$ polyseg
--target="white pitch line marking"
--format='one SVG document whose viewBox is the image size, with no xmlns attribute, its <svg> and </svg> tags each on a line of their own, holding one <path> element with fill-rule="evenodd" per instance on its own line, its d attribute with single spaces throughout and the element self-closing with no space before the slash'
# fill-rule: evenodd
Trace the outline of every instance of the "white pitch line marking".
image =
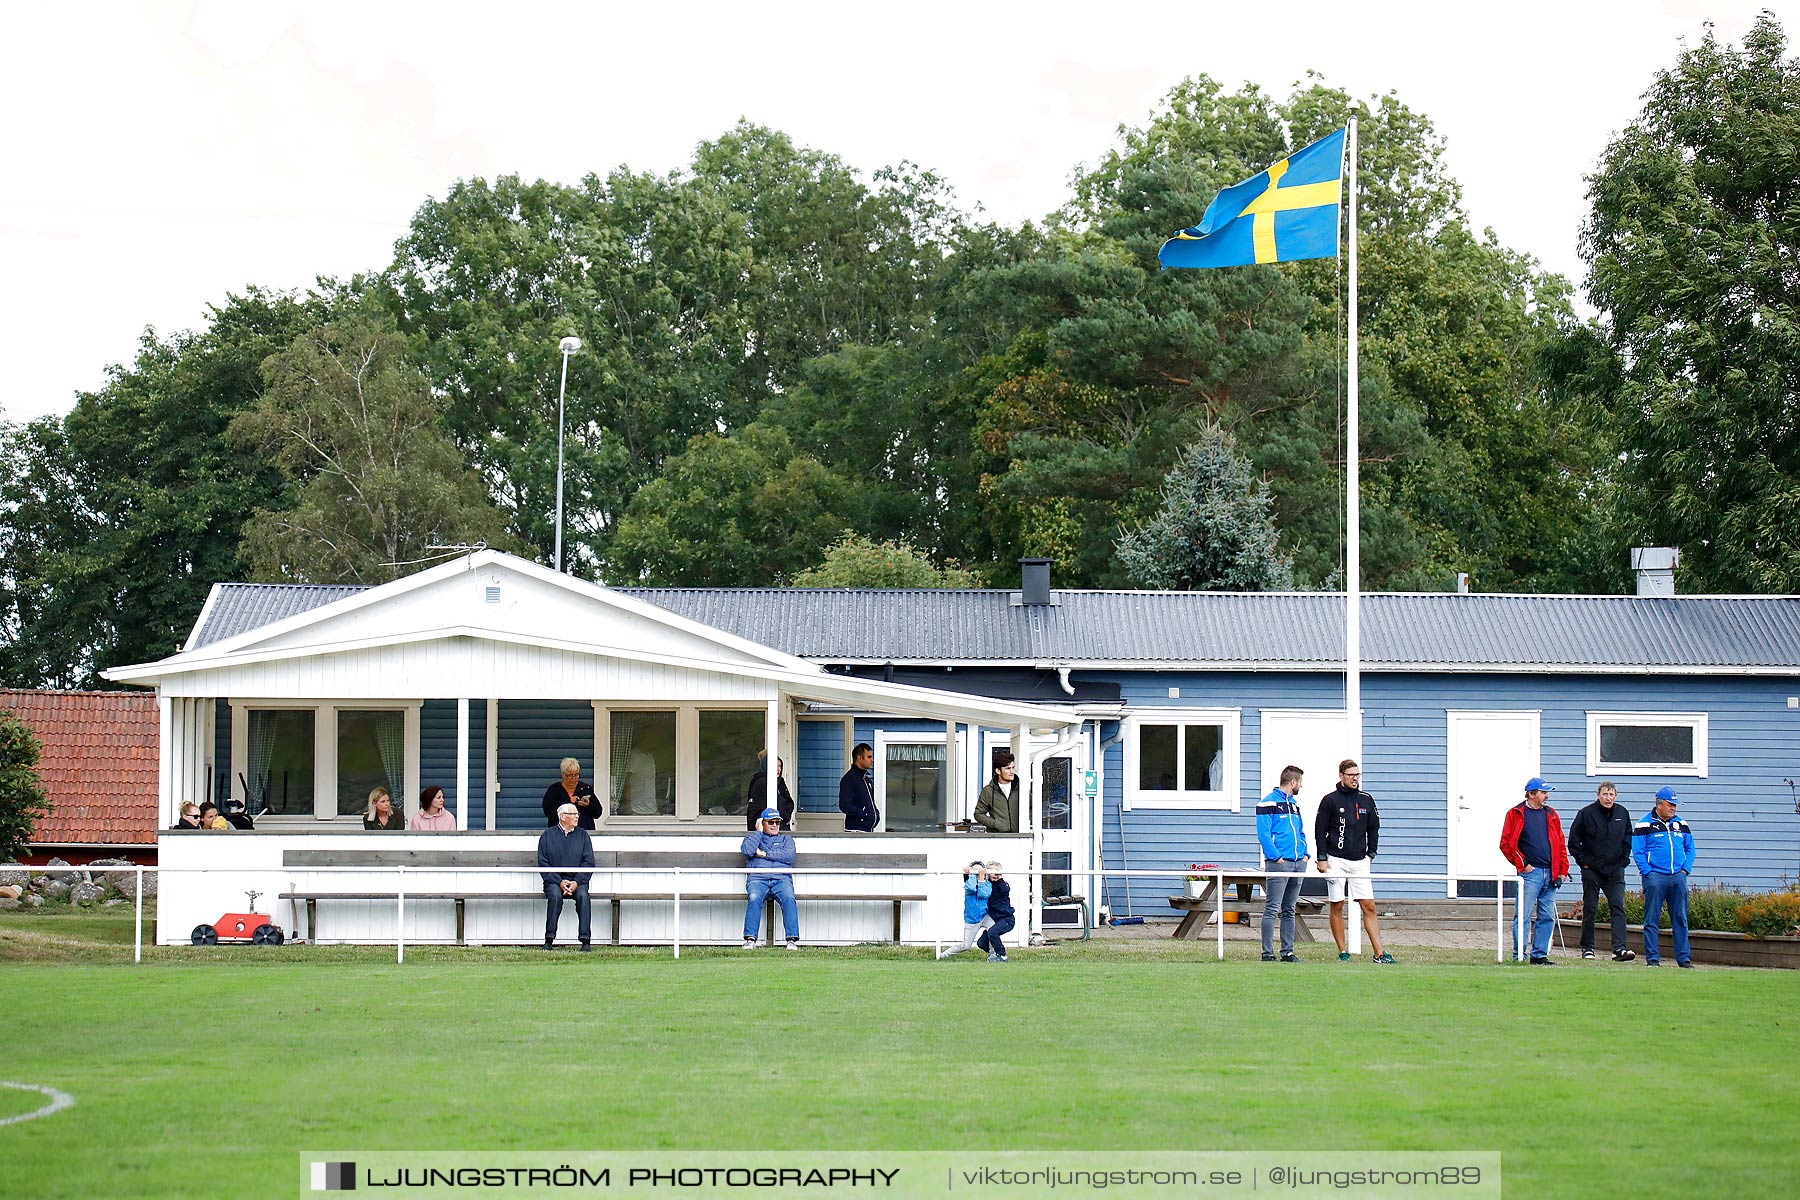
<svg viewBox="0 0 1800 1200">
<path fill-rule="evenodd" d="M 54 1088 L 18 1082 L 0 1080 L 0 1087 L 39 1092 L 49 1098 L 50 1103 L 36 1110 L 0 1119 L 0 1126 L 7 1126 L 40 1117 L 48 1116 L 73 1106 L 76 1102 L 72 1095 Z"/>
</svg>

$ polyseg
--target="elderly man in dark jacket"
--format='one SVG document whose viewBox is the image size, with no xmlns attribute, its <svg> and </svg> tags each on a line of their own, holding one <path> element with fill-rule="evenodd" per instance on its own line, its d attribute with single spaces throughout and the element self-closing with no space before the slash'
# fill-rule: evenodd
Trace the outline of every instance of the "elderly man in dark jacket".
<svg viewBox="0 0 1800 1200">
<path fill-rule="evenodd" d="M 543 948 L 547 950 L 554 946 L 563 901 L 573 899 L 577 907 L 580 951 L 590 951 L 591 928 L 590 873 L 576 873 L 565 868 L 594 867 L 595 861 L 589 832 L 578 825 L 579 811 L 574 803 L 563 803 L 556 811 L 559 824 L 543 831 L 538 841 L 537 858 L 546 899 L 546 922 Z"/>
<path fill-rule="evenodd" d="M 1631 862 L 1633 821 L 1624 807 L 1617 803 L 1617 789 L 1610 780 L 1599 783 L 1596 800 L 1583 808 L 1572 821 L 1568 843 L 1569 856 L 1581 867 L 1583 894 L 1581 940 L 1582 959 L 1595 959 L 1595 921 L 1598 897 L 1604 892 L 1609 906 L 1611 926 L 1611 948 L 1613 961 L 1626 962 L 1636 957 L 1627 944 L 1627 922 L 1624 899 L 1625 871 Z"/>
</svg>

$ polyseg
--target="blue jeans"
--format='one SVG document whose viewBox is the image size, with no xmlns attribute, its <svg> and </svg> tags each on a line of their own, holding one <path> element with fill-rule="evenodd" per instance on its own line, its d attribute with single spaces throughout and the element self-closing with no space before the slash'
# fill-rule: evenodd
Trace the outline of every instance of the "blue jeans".
<svg viewBox="0 0 1800 1200">
<path fill-rule="evenodd" d="M 546 945 L 553 944 L 556 938 L 564 898 L 559 883 L 544 883 L 543 888 L 546 899 L 546 919 L 544 941 Z M 584 877 L 577 885 L 575 894 L 572 898 L 576 906 L 578 918 L 578 933 L 580 944 L 587 945 L 591 939 L 591 905 L 588 880 Z"/>
<path fill-rule="evenodd" d="M 1658 938 L 1661 912 L 1665 901 L 1668 907 L 1677 963 L 1687 963 L 1690 958 L 1687 912 L 1687 875 L 1652 873 L 1642 877 L 1645 902 L 1643 934 L 1647 962 L 1653 964 L 1660 962 Z"/>
<path fill-rule="evenodd" d="M 1264 881 L 1266 899 L 1261 924 L 1262 954 L 1272 954 L 1272 937 L 1277 919 L 1279 919 L 1281 951 L 1285 955 L 1291 955 L 1293 951 L 1295 911 L 1303 880 L 1296 875 L 1290 878 L 1269 878 Z M 1283 859 L 1277 860 L 1264 859 L 1264 872 L 1301 872 L 1304 866 L 1302 860 Z"/>
<path fill-rule="evenodd" d="M 1530 867 L 1519 876 L 1518 916 L 1515 931 L 1515 959 L 1526 958 L 1525 941 L 1529 935 L 1529 958 L 1534 959 L 1547 958 L 1555 917 L 1555 890 L 1550 868 Z"/>
<path fill-rule="evenodd" d="M 773 893 L 781 909 L 784 933 L 787 940 L 796 941 L 799 937 L 798 909 L 791 877 L 783 875 L 764 875 L 752 874 L 747 877 L 747 901 L 744 923 L 744 938 L 754 940 L 759 934 L 762 908 L 766 897 Z"/>
<path fill-rule="evenodd" d="M 994 919 L 993 925 L 978 937 L 976 944 L 981 949 L 1002 958 L 1006 958 L 1006 951 L 1002 939 L 1003 935 L 1013 930 L 1015 926 L 1015 916 L 1007 915 Z"/>
</svg>

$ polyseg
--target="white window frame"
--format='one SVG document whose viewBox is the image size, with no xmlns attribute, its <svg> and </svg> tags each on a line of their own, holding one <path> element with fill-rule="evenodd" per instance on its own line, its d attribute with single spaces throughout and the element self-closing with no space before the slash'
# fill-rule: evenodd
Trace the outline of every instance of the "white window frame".
<svg viewBox="0 0 1800 1200">
<path fill-rule="evenodd" d="M 1587 716 L 1587 773 L 1591 776 L 1669 776 L 1705 778 L 1708 774 L 1709 714 L 1702 712 L 1606 712 L 1588 711 Z M 1608 763 L 1601 760 L 1601 726 L 1690 727 L 1694 736 L 1695 760 L 1692 764 L 1674 763 Z"/>
<path fill-rule="evenodd" d="M 1135 711 L 1125 719 L 1123 808 L 1240 812 L 1240 747 L 1241 709 L 1166 708 Z M 1184 728 L 1193 725 L 1221 725 L 1225 787 L 1207 792 L 1184 792 L 1179 787 L 1185 780 Z M 1173 725 L 1177 727 L 1177 789 L 1173 791 L 1139 788 L 1141 727 L 1151 725 Z"/>
<path fill-rule="evenodd" d="M 337 713 L 340 709 L 358 711 L 402 711 L 405 752 L 404 796 L 397 797 L 408 825 L 417 811 L 420 782 L 421 719 L 422 701 L 389 699 L 327 701 L 288 699 L 231 699 L 231 775 L 227 791 L 235 796 L 240 774 L 248 775 L 248 717 L 252 710 L 287 710 L 310 711 L 315 717 L 314 736 L 315 795 L 313 816 L 270 814 L 257 820 L 274 826 L 314 823 L 360 822 L 362 814 L 337 814 Z"/>
<path fill-rule="evenodd" d="M 622 829 L 666 829 L 674 825 L 743 829 L 744 816 L 742 810 L 721 816 L 699 813 L 699 719 L 701 711 L 746 711 L 766 714 L 770 702 L 729 700 L 672 702 L 664 700 L 591 701 L 594 711 L 594 787 L 606 806 L 605 825 Z M 611 813 L 609 716 L 612 711 L 673 711 L 676 716 L 675 815 L 635 816 Z"/>
<path fill-rule="evenodd" d="M 888 813 L 885 801 L 886 767 L 886 756 L 889 746 L 912 745 L 947 747 L 947 733 L 943 731 L 888 731 L 877 729 L 872 745 L 875 797 L 881 816 L 875 832 L 885 832 Z M 967 761 L 970 741 L 968 731 L 958 729 L 956 754 L 963 761 Z M 947 773 L 943 778 L 947 804 L 955 807 L 954 782 Z M 947 769 L 955 769 L 946 756 L 945 765 Z M 958 820 L 960 816 L 950 816 L 949 820 Z"/>
</svg>

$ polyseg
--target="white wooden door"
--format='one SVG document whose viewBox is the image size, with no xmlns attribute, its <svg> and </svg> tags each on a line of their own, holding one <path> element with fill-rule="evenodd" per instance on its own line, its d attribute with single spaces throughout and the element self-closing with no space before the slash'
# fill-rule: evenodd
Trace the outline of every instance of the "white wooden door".
<svg viewBox="0 0 1800 1200">
<path fill-rule="evenodd" d="M 1493 895 L 1493 879 L 1515 873 L 1498 848 L 1505 811 L 1522 800 L 1524 782 L 1540 772 L 1539 712 L 1533 711 L 1505 711 L 1489 712 L 1453 711 L 1448 713 L 1447 764 L 1448 873 L 1469 878 L 1460 895 Z M 1457 881 L 1449 883 L 1448 896 L 1459 895 Z"/>
<path fill-rule="evenodd" d="M 1316 858 L 1317 847 L 1313 845 L 1313 822 L 1320 799 L 1337 786 L 1337 764 L 1342 761 L 1347 740 L 1345 715 L 1342 710 L 1264 710 L 1262 714 L 1259 800 L 1278 785 L 1281 772 L 1286 765 L 1298 766 L 1304 773 L 1297 801 L 1302 810 L 1309 849 Z M 1250 847 L 1250 856 L 1260 855 L 1260 848 Z"/>
</svg>

